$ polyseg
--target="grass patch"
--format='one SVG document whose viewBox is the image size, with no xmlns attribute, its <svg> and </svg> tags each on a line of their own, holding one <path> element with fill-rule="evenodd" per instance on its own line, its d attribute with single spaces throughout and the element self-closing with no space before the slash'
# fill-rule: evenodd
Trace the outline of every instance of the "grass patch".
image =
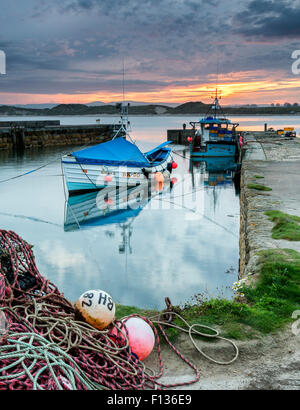
<svg viewBox="0 0 300 410">
<path fill-rule="evenodd" d="M 116 307 L 116 319 L 120 320 L 124 317 L 129 316 L 133 314 L 137 314 L 141 316 L 149 317 L 157 315 L 159 313 L 158 311 L 143 309 L 138 308 L 133 306 L 129 306 L 117 304 Z"/>
<path fill-rule="evenodd" d="M 251 183 L 252 184 L 247 184 L 247 187 L 250 189 L 254 189 L 262 191 L 272 191 L 272 188 L 268 187 L 264 185 L 259 184 L 255 184 Z"/>
<path fill-rule="evenodd" d="M 284 239 L 292 241 L 300 241 L 300 217 L 283 213 L 284 212 L 273 210 L 275 211 L 266 211 L 265 214 L 270 218 L 268 219 L 275 223 L 275 224 L 272 230 L 272 239 Z"/>
<path fill-rule="evenodd" d="M 258 175 L 254 175 L 254 178 L 259 179 L 264 179 L 264 176 Z"/>
<path fill-rule="evenodd" d="M 208 301 L 199 306 L 194 306 L 187 309 L 184 313 L 185 318 L 192 321 L 196 318 L 204 324 L 222 326 L 222 333 L 228 337 L 240 339 L 251 338 L 259 333 L 266 334 L 277 330 L 281 328 L 286 324 L 292 321 L 291 316 L 293 311 L 299 309 L 300 303 L 300 253 L 289 249 L 277 249 L 259 252 L 259 262 L 260 270 L 259 279 L 254 288 L 245 286 L 240 290 L 245 294 L 248 304 L 218 299 Z"/>
<path fill-rule="evenodd" d="M 242 303 L 221 299 L 211 299 L 198 304 L 191 305 L 184 308 L 175 307 L 175 310 L 190 324 L 201 324 L 220 329 L 222 336 L 232 339 L 244 340 L 277 331 L 293 321 L 292 313 L 300 308 L 300 253 L 290 249 L 274 249 L 258 252 L 259 278 L 255 286 L 244 286 L 240 290 L 245 296 L 248 303 Z M 149 311 L 132 307 L 117 305 L 117 317 L 119 318 L 133 313 L 137 313 L 150 318 L 160 312 Z M 175 342 L 181 330 L 166 327 L 167 334 L 171 342 Z M 173 324 L 184 327 L 184 323 L 177 317 Z M 203 332 L 211 333 L 210 331 L 202 328 L 195 328 Z M 203 338 L 207 341 L 214 339 Z"/>
</svg>

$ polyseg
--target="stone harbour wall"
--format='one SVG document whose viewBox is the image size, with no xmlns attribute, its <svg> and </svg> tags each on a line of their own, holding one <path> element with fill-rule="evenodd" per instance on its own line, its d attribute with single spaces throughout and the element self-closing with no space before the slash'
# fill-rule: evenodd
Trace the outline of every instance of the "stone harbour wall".
<svg viewBox="0 0 300 410">
<path fill-rule="evenodd" d="M 9 132 L 5 132 L 0 134 L 0 150 L 12 150 L 14 145 L 13 139 L 10 134 Z"/>
<path fill-rule="evenodd" d="M 276 240 L 272 238 L 272 230 L 274 223 L 270 221 L 265 212 L 271 210 L 278 210 L 290 214 L 300 216 L 300 192 L 298 188 L 300 175 L 300 138 L 287 139 L 276 136 L 272 137 L 268 136 L 248 134 L 244 140 L 245 144 L 243 148 L 243 158 L 241 172 L 240 217 L 240 278 L 246 278 L 249 274 L 253 275 L 251 281 L 255 279 L 255 273 L 260 270 L 257 264 L 259 251 L 268 249 L 289 248 L 300 251 L 300 243 L 283 240 Z M 254 183 L 270 188 L 270 192 L 252 188 Z"/>
<path fill-rule="evenodd" d="M 66 126 L 35 128 L 30 129 L 22 128 L 0 128 L 0 150 L 25 149 L 30 149 L 46 147 L 61 146 L 88 144 L 96 144 L 110 140 L 113 134 L 113 125 L 104 125 L 78 126 Z"/>
</svg>

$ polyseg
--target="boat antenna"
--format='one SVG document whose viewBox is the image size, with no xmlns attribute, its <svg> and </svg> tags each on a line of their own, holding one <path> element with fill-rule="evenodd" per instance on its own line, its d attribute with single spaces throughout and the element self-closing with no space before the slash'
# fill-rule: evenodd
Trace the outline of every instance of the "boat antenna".
<svg viewBox="0 0 300 410">
<path fill-rule="evenodd" d="M 212 97 L 214 100 L 213 106 L 214 110 L 214 117 L 216 120 L 217 116 L 217 111 L 219 106 L 218 91 L 218 86 L 219 68 L 219 61 L 217 58 L 217 62 L 216 79 L 216 85 L 215 96 Z"/>
<path fill-rule="evenodd" d="M 225 118 L 225 115 L 219 103 L 219 99 L 220 101 L 222 97 L 221 94 L 223 92 L 218 90 L 219 83 L 218 85 L 219 79 L 219 60 L 217 63 L 216 82 L 215 94 L 211 97 L 214 101 L 208 112 L 209 112 L 211 108 L 213 108 L 214 114 L 214 119 L 218 118 L 217 117 L 217 112 L 220 111 L 223 115 Z"/>
<path fill-rule="evenodd" d="M 122 83 L 123 91 L 123 104 L 125 104 L 125 69 L 124 56 L 123 58 L 123 85 Z"/>
<path fill-rule="evenodd" d="M 217 118 L 217 112 L 220 108 L 219 101 L 221 98 L 221 90 L 219 93 L 217 86 L 216 89 L 214 99 L 214 118 Z"/>
<path fill-rule="evenodd" d="M 119 135 L 123 135 L 128 136 L 132 143 L 136 145 L 135 141 L 131 138 L 129 131 L 131 131 L 130 126 L 130 122 L 128 116 L 130 103 L 125 104 L 125 67 L 124 56 L 123 59 L 122 80 L 123 100 L 121 103 L 117 103 L 116 106 L 120 111 L 121 122 L 120 120 L 119 124 L 120 124 L 113 138 L 114 139 Z"/>
</svg>

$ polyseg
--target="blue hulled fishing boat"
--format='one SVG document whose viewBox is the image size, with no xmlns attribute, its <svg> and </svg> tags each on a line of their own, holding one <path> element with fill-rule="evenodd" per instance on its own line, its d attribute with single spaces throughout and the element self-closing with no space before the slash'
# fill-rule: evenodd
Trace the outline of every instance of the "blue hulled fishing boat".
<svg viewBox="0 0 300 410">
<path fill-rule="evenodd" d="M 237 123 L 233 123 L 223 115 L 222 110 L 219 104 L 219 98 L 218 89 L 215 94 L 214 101 L 207 115 L 199 121 L 190 123 L 195 130 L 194 138 L 191 138 L 189 148 L 191 157 L 235 157 L 237 153 L 237 149 L 238 143 L 236 129 L 239 124 Z"/>
</svg>

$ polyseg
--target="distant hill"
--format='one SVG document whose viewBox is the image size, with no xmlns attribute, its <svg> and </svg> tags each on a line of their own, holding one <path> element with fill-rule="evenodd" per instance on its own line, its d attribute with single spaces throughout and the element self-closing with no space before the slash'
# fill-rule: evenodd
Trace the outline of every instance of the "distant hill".
<svg viewBox="0 0 300 410">
<path fill-rule="evenodd" d="M 0 106 L 0 116 L 46 116 L 69 115 L 118 115 L 119 111 L 114 104 L 96 105 L 74 104 L 60 104 L 49 108 L 31 108 L 20 106 L 16 106 L 4 105 Z M 130 105 L 129 110 L 129 115 L 204 115 L 209 111 L 210 105 L 202 102 L 189 102 L 173 107 L 162 104 L 152 104 Z M 278 107 L 264 106 L 252 106 L 233 107 L 227 106 L 220 112 L 225 115 L 287 115 L 291 114 L 300 115 L 300 106 L 286 106 Z"/>
<path fill-rule="evenodd" d="M 26 105 L 19 104 L 14 106 L 17 107 L 33 109 L 41 109 L 52 108 L 58 104 L 52 103 L 46 103 L 44 104 L 24 104 Z"/>
<path fill-rule="evenodd" d="M 46 113 L 48 109 L 34 109 L 18 107 L 5 105 L 1 105 L 3 106 L 0 106 L 0 115 L 10 116 L 21 115 L 19 116 L 28 115 L 49 115 Z"/>
<path fill-rule="evenodd" d="M 89 106 L 82 104 L 60 104 L 51 108 L 39 109 L 26 108 L 11 106 L 0 106 L 0 115 L 14 116 L 17 115 L 39 115 L 44 116 L 67 115 L 119 115 L 119 109 L 114 105 Z M 129 114 L 134 115 L 159 115 L 172 113 L 172 108 L 167 106 L 151 104 L 150 105 L 130 106 L 129 109 Z"/>
<path fill-rule="evenodd" d="M 57 103 L 44 103 L 36 104 L 32 103 L 34 104 L 17 104 L 13 106 L 20 108 L 39 109 L 52 108 L 58 105 Z M 83 104 L 89 107 L 109 105 L 114 105 L 117 103 L 113 102 L 106 103 L 102 101 L 94 101 L 89 103 Z M 125 103 L 130 103 L 130 105 L 134 106 L 138 106 L 153 105 L 153 103 L 127 100 Z M 176 107 L 181 104 L 175 103 L 160 103 L 159 105 L 167 106 L 172 107 Z"/>
<path fill-rule="evenodd" d="M 138 106 L 153 105 L 153 103 L 136 101 L 128 100 L 124 102 L 127 103 L 125 104 L 130 103 L 131 106 Z M 94 101 L 96 102 L 87 103 L 86 105 L 91 107 L 92 106 L 96 106 L 111 105 L 115 105 L 115 103 L 113 102 L 106 103 L 99 101 Z M 176 107 L 181 104 L 175 103 L 163 103 L 165 102 L 158 104 L 161 105 L 171 107 Z"/>
<path fill-rule="evenodd" d="M 201 102 L 188 102 L 174 108 L 172 111 L 173 114 L 187 114 L 185 113 L 194 114 L 198 114 L 202 113 L 204 114 L 209 110 L 210 104 L 205 104 Z"/>
</svg>

